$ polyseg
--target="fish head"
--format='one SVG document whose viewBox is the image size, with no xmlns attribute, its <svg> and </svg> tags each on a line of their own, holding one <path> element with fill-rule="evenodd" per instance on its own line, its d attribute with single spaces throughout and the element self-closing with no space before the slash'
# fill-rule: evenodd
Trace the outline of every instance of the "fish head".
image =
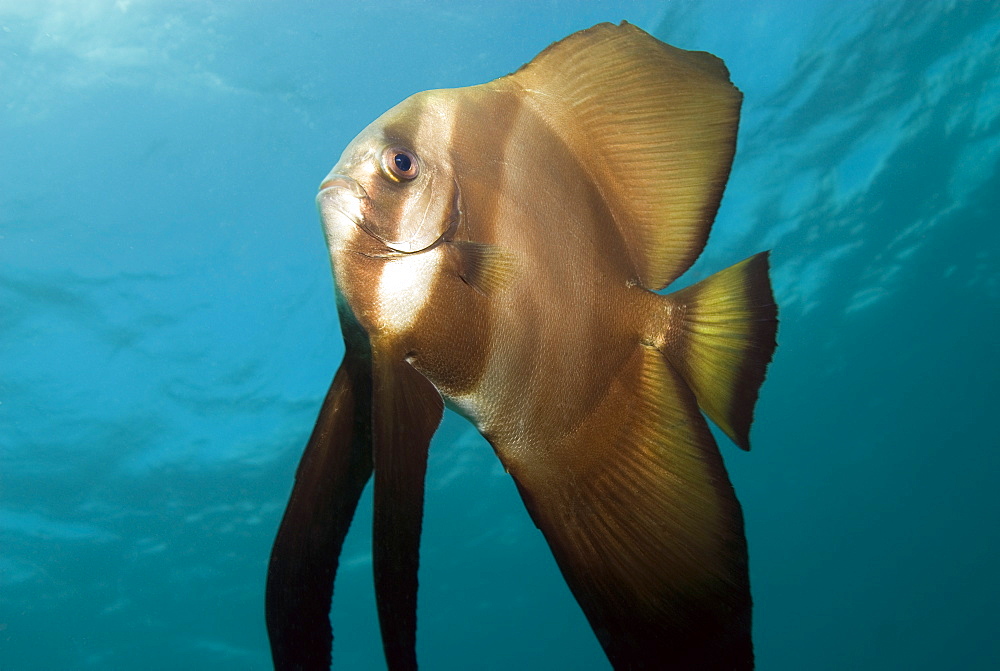
<svg viewBox="0 0 1000 671">
<path fill-rule="evenodd" d="M 423 252 L 437 245 L 456 229 L 461 216 L 459 190 L 447 136 L 452 105 L 444 91 L 430 91 L 413 95 L 378 118 L 366 128 L 347 146 L 338 162 L 321 184 L 317 201 L 331 253 L 344 249 L 357 251 L 366 250 L 373 256 L 393 256 Z"/>
</svg>

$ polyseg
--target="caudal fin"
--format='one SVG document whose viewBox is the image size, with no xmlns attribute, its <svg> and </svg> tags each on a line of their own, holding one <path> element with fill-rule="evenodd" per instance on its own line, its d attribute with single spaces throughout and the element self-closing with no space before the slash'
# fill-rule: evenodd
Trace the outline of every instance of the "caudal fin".
<svg viewBox="0 0 1000 671">
<path fill-rule="evenodd" d="M 768 252 L 762 252 L 685 289 L 666 296 L 668 320 L 667 333 L 658 348 L 693 390 L 700 408 L 742 449 L 749 450 L 749 431 L 759 390 L 776 346 L 777 312 L 768 275 Z"/>
</svg>

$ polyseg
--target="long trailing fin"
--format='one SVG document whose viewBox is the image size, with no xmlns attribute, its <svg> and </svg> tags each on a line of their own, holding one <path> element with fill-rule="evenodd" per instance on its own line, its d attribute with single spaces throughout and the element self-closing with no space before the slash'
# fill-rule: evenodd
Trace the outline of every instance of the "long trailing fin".
<svg viewBox="0 0 1000 671">
<path fill-rule="evenodd" d="M 373 564 L 377 605 L 387 668 L 396 671 L 416 668 L 416 615 L 417 579 L 426 467 L 429 442 L 442 417 L 443 401 L 435 387 L 399 354 L 373 345 L 373 447 L 374 469 Z"/>
<path fill-rule="evenodd" d="M 750 632 L 751 605 L 742 515 L 713 439 L 688 387 L 655 347 L 638 345 L 587 419 L 561 440 L 529 452 L 517 444 L 493 444 L 514 478 L 531 516 L 545 536 L 565 578 L 615 669 L 749 669 L 754 665 Z"/>
<path fill-rule="evenodd" d="M 359 498 L 372 472 L 371 439 L 371 379 L 369 362 L 349 350 L 330 386 L 297 471 L 293 490 L 272 549 L 266 581 L 265 612 L 274 666 L 277 671 L 300 669 L 328 669 L 331 661 L 332 634 L 329 613 L 339 555 Z"/>
<path fill-rule="evenodd" d="M 691 387 L 702 409 L 740 448 L 749 449 L 749 431 L 759 390 L 776 346 L 777 312 L 768 276 L 768 252 L 762 252 L 685 289 L 664 297 L 665 314 L 661 316 L 654 339 L 659 339 L 659 347 Z"/>
<path fill-rule="evenodd" d="M 574 34 L 548 47 L 527 65 L 503 80 L 522 89 L 524 99 L 562 140 L 601 191 L 625 243 L 640 283 L 650 289 L 660 289 L 684 273 L 704 247 L 726 183 L 734 153 L 742 94 L 731 83 L 724 62 L 707 53 L 687 51 L 664 44 L 638 28 L 624 22 L 617 26 L 605 23 Z"/>
</svg>

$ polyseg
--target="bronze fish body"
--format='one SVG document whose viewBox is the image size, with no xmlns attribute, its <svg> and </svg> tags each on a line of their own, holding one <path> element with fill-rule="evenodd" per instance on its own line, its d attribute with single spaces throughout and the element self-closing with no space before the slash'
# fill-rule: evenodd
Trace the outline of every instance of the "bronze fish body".
<svg viewBox="0 0 1000 671">
<path fill-rule="evenodd" d="M 754 405 L 775 345 L 777 321 L 764 252 L 674 294 L 656 294 L 689 268 L 704 247 L 731 167 L 741 98 L 721 61 L 707 53 L 676 50 L 627 23 L 601 24 L 557 42 L 513 74 L 476 87 L 418 93 L 382 115 L 352 141 L 322 185 L 317 200 L 331 257 L 346 351 L 307 445 L 274 547 L 268 573 L 266 615 L 276 669 L 329 668 L 332 637 L 328 616 L 339 553 L 361 492 L 374 472 L 373 562 L 380 625 L 389 669 L 415 669 L 417 568 L 428 445 L 446 404 L 475 424 L 507 469 L 614 668 L 751 669 L 751 605 L 742 514 L 703 413 L 746 450 Z"/>
</svg>

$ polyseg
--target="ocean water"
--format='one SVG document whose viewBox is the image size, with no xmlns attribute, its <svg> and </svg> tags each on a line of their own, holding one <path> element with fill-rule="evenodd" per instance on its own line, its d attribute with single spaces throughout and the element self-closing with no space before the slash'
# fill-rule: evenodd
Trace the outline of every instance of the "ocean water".
<svg viewBox="0 0 1000 671">
<path fill-rule="evenodd" d="M 755 641 L 759 669 L 993 669 L 1000 654 L 996 609 L 1000 594 L 1000 522 L 996 497 L 1000 452 L 995 423 L 1000 377 L 1000 178 L 1000 4 L 986 1 L 772 2 L 172 2 L 157 0 L 1 0 L 0 5 L 0 669 L 266 669 L 270 662 L 262 611 L 265 564 L 301 451 L 342 350 L 328 262 L 313 200 L 317 185 L 353 136 L 386 108 L 419 89 L 477 84 L 512 71 L 552 41 L 599 21 L 627 19 L 671 44 L 721 55 L 745 96 L 738 150 L 729 186 L 705 254 L 680 284 L 687 284 L 762 249 L 771 249 L 781 321 L 778 350 L 760 398 L 750 454 L 719 441 L 746 514 L 755 605 Z M 449 413 L 432 445 L 422 553 L 418 651 L 424 669 L 605 669 L 610 667 L 490 447 L 463 420 Z M 370 492 L 346 542 L 333 607 L 336 668 L 383 669 L 370 576 Z"/>
</svg>

